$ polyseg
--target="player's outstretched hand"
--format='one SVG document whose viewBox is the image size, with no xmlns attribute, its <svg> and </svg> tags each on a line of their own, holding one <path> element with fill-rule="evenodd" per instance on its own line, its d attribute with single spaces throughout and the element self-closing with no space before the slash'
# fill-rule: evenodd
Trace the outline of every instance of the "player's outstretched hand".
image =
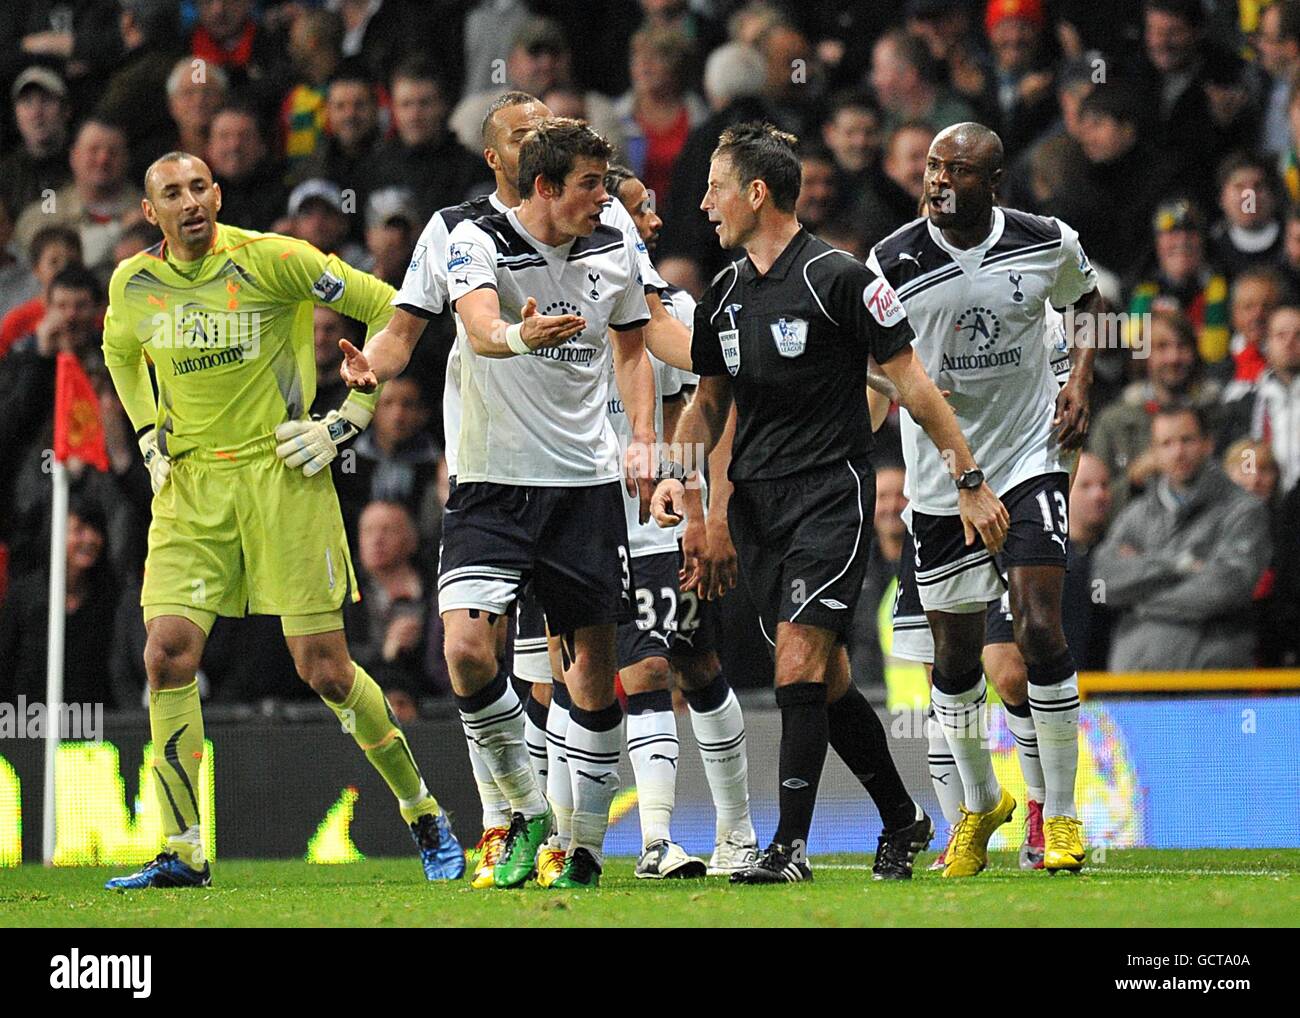
<svg viewBox="0 0 1300 1018">
<path fill-rule="evenodd" d="M 340 375 L 349 387 L 366 393 L 375 391 L 379 383 L 364 353 L 346 339 L 339 339 L 339 346 L 345 358 L 340 366 Z"/>
<path fill-rule="evenodd" d="M 556 346 L 581 333 L 586 327 L 586 320 L 580 316 L 570 314 L 549 316 L 538 314 L 536 298 L 529 297 L 521 310 L 522 322 L 521 338 L 532 349 L 536 349 Z"/>
<path fill-rule="evenodd" d="M 683 519 L 685 490 L 683 483 L 675 478 L 664 478 L 655 489 L 651 501 L 651 513 L 657 525 L 663 528 L 675 527 Z"/>
<path fill-rule="evenodd" d="M 1090 420 L 1090 409 L 1088 393 L 1082 384 L 1072 378 L 1061 388 L 1056 401 L 1056 415 L 1053 421 L 1053 427 L 1057 429 L 1057 437 L 1061 448 L 1066 451 L 1081 448 L 1088 432 Z"/>
<path fill-rule="evenodd" d="M 1009 514 L 1001 501 L 985 483 L 977 489 L 964 489 L 959 491 L 959 510 L 967 546 L 973 545 L 977 532 L 990 553 L 997 554 L 1002 550 L 1009 526 Z"/>
</svg>

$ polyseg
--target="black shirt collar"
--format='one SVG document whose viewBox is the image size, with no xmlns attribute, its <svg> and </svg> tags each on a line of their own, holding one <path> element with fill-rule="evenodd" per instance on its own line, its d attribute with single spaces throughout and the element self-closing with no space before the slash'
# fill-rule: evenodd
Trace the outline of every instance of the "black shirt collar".
<svg viewBox="0 0 1300 1018">
<path fill-rule="evenodd" d="M 745 255 L 742 274 L 746 281 L 781 280 L 785 278 L 791 265 L 796 261 L 811 236 L 802 225 L 798 232 L 794 235 L 766 273 L 760 274 L 755 267 L 747 254 Z"/>
</svg>

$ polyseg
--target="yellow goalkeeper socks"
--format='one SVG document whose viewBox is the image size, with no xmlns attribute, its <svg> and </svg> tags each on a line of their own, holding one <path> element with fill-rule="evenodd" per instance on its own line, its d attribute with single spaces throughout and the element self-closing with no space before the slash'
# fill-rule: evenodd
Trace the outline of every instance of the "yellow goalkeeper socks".
<svg viewBox="0 0 1300 1018">
<path fill-rule="evenodd" d="M 351 733 L 369 760 L 397 797 L 403 819 L 409 824 L 420 816 L 441 811 L 437 801 L 427 790 L 404 735 L 392 714 L 380 687 L 360 665 L 355 665 L 356 671 L 352 689 L 342 704 L 323 699 L 339 718 L 345 729 Z"/>
<path fill-rule="evenodd" d="M 197 682 L 191 681 L 187 686 L 150 692 L 149 708 L 152 743 L 152 765 L 167 848 L 193 869 L 201 870 L 205 864 L 199 833 L 199 808 L 197 799 L 204 742 L 204 728 Z"/>
</svg>

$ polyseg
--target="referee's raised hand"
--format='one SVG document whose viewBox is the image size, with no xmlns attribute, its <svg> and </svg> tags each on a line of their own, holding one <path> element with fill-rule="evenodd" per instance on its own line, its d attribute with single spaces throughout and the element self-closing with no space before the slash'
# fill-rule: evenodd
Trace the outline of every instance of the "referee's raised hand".
<svg viewBox="0 0 1300 1018">
<path fill-rule="evenodd" d="M 531 350 L 556 346 L 581 333 L 587 326 L 586 320 L 580 316 L 569 314 L 549 316 L 539 314 L 536 298 L 529 297 L 521 310 L 522 324 L 521 337 Z"/>
<path fill-rule="evenodd" d="M 977 533 L 990 553 L 997 554 L 1003 549 L 1009 526 L 1009 515 L 1003 503 L 986 483 L 982 483 L 978 488 L 964 489 L 958 491 L 959 514 L 962 521 L 966 546 L 973 545 Z"/>
</svg>

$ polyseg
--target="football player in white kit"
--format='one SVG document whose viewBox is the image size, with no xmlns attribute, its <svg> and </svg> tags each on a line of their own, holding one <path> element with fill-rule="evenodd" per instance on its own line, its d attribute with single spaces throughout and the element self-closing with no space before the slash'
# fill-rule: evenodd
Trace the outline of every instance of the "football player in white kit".
<svg viewBox="0 0 1300 1018">
<path fill-rule="evenodd" d="M 563 637 L 565 678 L 573 703 L 566 743 L 573 781 L 572 834 L 564 871 L 551 886 L 572 888 L 598 885 L 610 803 L 618 787 L 617 765 L 622 715 L 613 691 L 615 625 L 631 616 L 632 573 L 618 484 L 621 476 L 648 508 L 655 387 L 640 328 L 650 320 L 633 238 L 601 222 L 609 145 L 582 122 L 553 118 L 532 129 L 520 145 L 519 208 L 456 224 L 444 250 L 449 298 L 463 325 L 461 380 L 462 407 L 456 486 L 446 510 L 439 586 L 447 655 L 463 723 L 471 731 L 512 811 L 510 834 L 494 875 L 496 886 L 519 886 L 534 873 L 538 851 L 551 834 L 555 818 L 530 762 L 524 738 L 522 705 L 496 662 L 494 626 L 526 583 L 533 583 L 553 631 Z M 363 386 L 377 384 L 404 366 L 410 345 L 398 341 L 363 360 L 349 350 L 344 371 Z M 605 415 L 607 380 L 611 365 L 633 426 L 634 441 L 620 467 L 617 443 Z"/>
<path fill-rule="evenodd" d="M 1078 678 L 1060 623 L 1067 536 L 1068 453 L 1081 445 L 1088 426 L 1088 398 L 1094 349 L 1077 346 L 1071 351 L 1072 371 L 1063 387 L 1054 379 L 1046 309 L 1072 306 L 1086 297 L 1085 314 L 1095 301 L 1096 276 L 1071 227 L 1056 220 L 996 207 L 1003 151 L 997 134 L 978 124 L 964 122 L 937 135 L 927 157 L 925 215 L 876 244 L 867 264 L 891 282 L 915 326 L 917 355 L 949 399 L 964 435 L 984 470 L 958 479 L 958 489 L 988 482 L 1012 516 L 1006 543 L 996 561 L 975 535 L 965 535 L 956 513 L 957 499 L 942 457 L 905 412 L 901 414 L 917 587 L 935 641 L 932 704 L 962 779 L 964 803 L 946 854 L 945 877 L 973 876 L 986 866 L 988 838 L 1014 813 L 1015 801 L 999 786 L 978 722 L 986 688 L 980 665 L 987 605 L 1009 588 L 1015 639 L 1028 672 L 1028 696 L 1044 777 L 1044 869 L 1078 871 L 1085 855 L 1073 792 L 1077 770 Z"/>
<path fill-rule="evenodd" d="M 618 627 L 618 663 L 620 680 L 627 697 L 626 742 L 636 781 L 643 845 L 635 876 L 644 879 L 730 874 L 752 863 L 757 855 L 757 838 L 750 818 L 744 721 L 740 705 L 725 679 L 715 649 L 716 607 L 682 584 L 682 556 L 678 543 L 685 528 L 665 529 L 652 522 L 641 525 L 635 499 L 623 500 L 636 579 L 636 619 Z M 678 758 L 678 741 L 671 694 L 675 683 L 684 693 L 717 815 L 715 850 L 708 863 L 688 855 L 670 836 Z M 611 166 L 605 178 L 607 192 L 626 208 L 646 248 L 652 253 L 662 222 L 644 185 L 627 167 Z M 697 377 L 652 357 L 657 383 L 656 429 L 660 442 L 670 441 L 690 388 L 698 383 Z M 688 331 L 692 326 L 695 302 L 687 292 L 667 285 L 656 292 L 664 308 Z M 612 391 L 608 413 L 621 442 L 630 440 L 628 421 L 621 402 Z M 693 521 L 703 530 L 703 519 Z"/>
</svg>

